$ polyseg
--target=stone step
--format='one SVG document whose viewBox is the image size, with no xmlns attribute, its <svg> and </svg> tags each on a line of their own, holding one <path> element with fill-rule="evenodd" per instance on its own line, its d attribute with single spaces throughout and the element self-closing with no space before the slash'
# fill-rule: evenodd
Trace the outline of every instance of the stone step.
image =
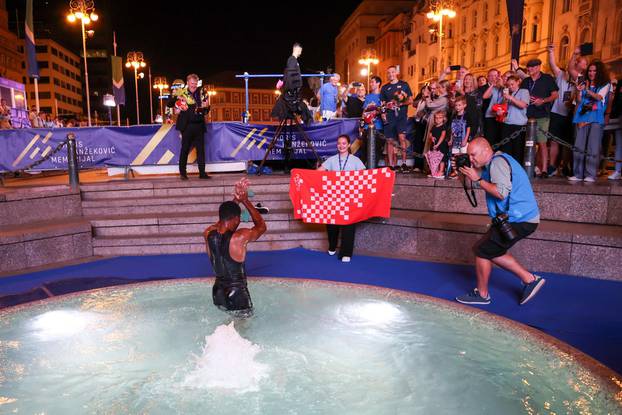
<svg viewBox="0 0 622 415">
<path fill-rule="evenodd" d="M 217 195 L 225 197 L 230 197 L 233 191 L 233 184 L 219 185 L 185 185 L 184 182 L 170 184 L 168 187 L 129 186 L 131 185 L 118 186 L 96 185 L 94 189 L 85 186 L 81 189 L 82 201 L 95 200 L 125 198 L 162 197 L 187 197 Z M 250 188 L 255 194 L 284 192 L 286 194 L 289 190 L 289 182 L 283 183 L 279 182 L 275 183 L 266 182 L 251 184 Z"/>
<path fill-rule="evenodd" d="M 193 253 L 205 253 L 205 242 L 200 243 L 173 244 L 151 245 L 110 246 L 94 247 L 94 255 L 105 256 L 134 255 L 147 255 L 170 254 Z M 321 239 L 281 240 L 261 240 L 249 243 L 248 248 L 249 251 L 265 251 L 291 249 L 301 247 L 316 250 L 325 250 L 329 247 L 326 238 Z"/>
<path fill-rule="evenodd" d="M 163 215 L 171 213 L 194 212 L 203 212 L 208 211 L 213 212 L 217 212 L 219 207 L 222 202 L 212 203 L 198 203 L 186 203 L 176 204 L 170 203 L 159 205 L 147 205 L 125 206 L 108 207 L 104 206 L 98 207 L 83 207 L 83 212 L 85 216 L 111 216 L 124 215 L 130 212 L 133 214 L 144 214 Z M 270 211 L 287 209 L 291 210 L 293 208 L 290 200 L 267 201 L 257 198 L 254 200 L 261 200 L 262 205 L 268 207 Z"/>
<path fill-rule="evenodd" d="M 380 255 L 398 255 L 415 258 L 427 258 L 437 261 L 462 263 L 466 261 L 473 262 L 473 247 L 486 231 L 490 220 L 486 215 L 406 211 L 392 212 L 392 217 L 387 220 L 375 220 L 361 224 L 357 227 L 355 247 L 367 252 L 373 251 Z M 622 280 L 622 226 L 572 223 L 546 220 L 541 222 L 536 231 L 512 248 L 511 253 L 530 270 L 607 279 Z"/>
<path fill-rule="evenodd" d="M 95 237 L 93 240 L 93 247 L 135 246 L 148 245 L 169 245 L 200 244 L 205 245 L 205 241 L 202 233 L 186 233 L 159 235 L 125 236 L 109 236 Z M 326 239 L 326 233 L 324 229 L 306 231 L 284 231 L 282 232 L 270 231 L 261 236 L 259 242 L 274 241 L 292 241 L 309 240 Z"/>
<path fill-rule="evenodd" d="M 82 208 L 89 208 L 114 207 L 124 207 L 147 206 L 197 204 L 220 203 L 227 200 L 232 200 L 232 196 L 221 194 L 207 195 L 183 197 L 177 197 L 173 196 L 163 197 L 125 198 L 125 197 L 106 199 L 102 199 L 86 200 L 82 202 Z M 268 202 L 289 200 L 289 194 L 286 192 L 279 192 L 275 193 L 260 193 L 250 197 L 252 202 Z"/>
</svg>

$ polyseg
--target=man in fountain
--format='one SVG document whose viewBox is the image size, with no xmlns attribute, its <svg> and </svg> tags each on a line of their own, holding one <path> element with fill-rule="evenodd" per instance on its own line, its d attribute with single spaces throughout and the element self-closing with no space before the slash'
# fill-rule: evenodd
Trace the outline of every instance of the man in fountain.
<svg viewBox="0 0 622 415">
<path fill-rule="evenodd" d="M 244 178 L 235 183 L 234 200 L 222 203 L 219 208 L 219 220 L 204 231 L 206 247 L 216 278 L 212 292 L 213 302 L 219 308 L 230 313 L 235 317 L 244 318 L 252 316 L 253 312 L 253 306 L 247 286 L 247 281 L 245 269 L 245 260 L 248 243 L 257 240 L 266 230 L 266 225 L 261 215 L 249 200 L 247 192 L 249 184 L 248 179 Z M 238 203 L 243 204 L 250 214 L 254 224 L 252 228 L 245 228 L 239 229 L 241 210 Z"/>
</svg>

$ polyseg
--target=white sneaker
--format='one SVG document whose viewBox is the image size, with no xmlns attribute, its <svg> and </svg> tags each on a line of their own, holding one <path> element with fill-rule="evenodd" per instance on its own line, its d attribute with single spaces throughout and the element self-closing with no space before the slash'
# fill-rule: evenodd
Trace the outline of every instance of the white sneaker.
<svg viewBox="0 0 622 415">
<path fill-rule="evenodd" d="M 328 254 L 331 256 L 334 256 L 336 253 L 336 251 L 332 251 L 328 250 Z"/>
<path fill-rule="evenodd" d="M 569 180 L 567 181 L 575 182 L 579 182 L 583 180 L 575 176 L 571 176 L 567 178 Z"/>
<path fill-rule="evenodd" d="M 593 183 L 597 180 L 591 177 L 585 177 L 583 181 L 586 182 L 591 183 Z"/>
<path fill-rule="evenodd" d="M 607 179 L 612 180 L 618 180 L 622 178 L 622 176 L 621 172 L 616 171 L 607 177 L 609 178 Z"/>
<path fill-rule="evenodd" d="M 351 257 L 347 256 L 343 256 L 345 257 L 342 257 L 341 261 L 344 263 L 349 263 L 351 261 Z"/>
</svg>

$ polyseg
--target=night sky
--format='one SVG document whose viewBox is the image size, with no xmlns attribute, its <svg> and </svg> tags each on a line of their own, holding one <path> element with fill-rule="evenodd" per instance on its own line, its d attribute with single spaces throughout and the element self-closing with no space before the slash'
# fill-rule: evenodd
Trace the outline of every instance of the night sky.
<svg viewBox="0 0 622 415">
<path fill-rule="evenodd" d="M 95 5 L 101 19 L 91 27 L 97 32 L 88 47 L 100 48 L 108 46 L 111 50 L 112 30 L 117 32 L 118 54 L 124 56 L 128 51 L 138 50 L 143 52 L 154 76 L 164 74 L 169 79 L 183 77 L 190 72 L 196 72 L 202 77 L 225 70 L 235 70 L 262 73 L 281 72 L 294 41 L 302 42 L 304 49 L 300 62 L 304 71 L 320 71 L 334 66 L 334 40 L 341 26 L 361 1 L 355 0 L 343 0 L 327 3 L 259 1 L 172 1 L 164 2 L 133 0 L 95 0 Z M 70 25 L 65 20 L 69 1 L 34 0 L 35 31 L 49 30 L 50 35 L 77 53 L 82 45 L 78 25 Z M 10 27 L 15 28 L 15 8 L 19 9 L 21 31 L 23 23 L 25 0 L 7 0 L 7 7 L 11 22 Z"/>
</svg>

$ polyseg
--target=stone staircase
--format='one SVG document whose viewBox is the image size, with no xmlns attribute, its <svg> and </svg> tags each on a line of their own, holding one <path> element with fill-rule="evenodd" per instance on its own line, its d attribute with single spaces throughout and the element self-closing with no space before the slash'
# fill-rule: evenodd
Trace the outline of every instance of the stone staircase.
<svg viewBox="0 0 622 415">
<path fill-rule="evenodd" d="M 81 188 L 83 214 L 93 227 L 93 255 L 142 255 L 172 253 L 192 253 L 205 252 L 205 244 L 202 234 L 204 229 L 218 220 L 218 207 L 224 200 L 231 200 L 231 192 L 237 177 L 226 177 L 205 181 L 192 180 L 187 182 L 171 179 L 85 185 Z M 325 231 L 322 226 L 308 225 L 293 219 L 292 208 L 288 193 L 289 177 L 261 177 L 252 179 L 253 204 L 259 202 L 271 210 L 264 217 L 268 230 L 259 240 L 249 245 L 249 250 L 271 250 L 301 247 L 312 249 L 327 249 Z M 252 222 L 243 222 L 240 227 L 252 227 Z"/>
</svg>

